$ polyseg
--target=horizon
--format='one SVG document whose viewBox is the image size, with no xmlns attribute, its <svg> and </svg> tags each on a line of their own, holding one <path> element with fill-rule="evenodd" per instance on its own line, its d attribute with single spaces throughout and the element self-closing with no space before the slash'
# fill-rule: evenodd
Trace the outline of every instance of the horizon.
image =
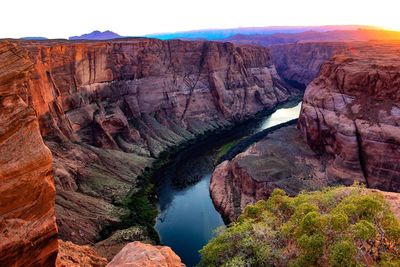
<svg viewBox="0 0 400 267">
<path fill-rule="evenodd" d="M 102 34 L 107 32 L 119 35 L 122 38 L 157 38 L 161 36 L 188 34 L 194 34 L 199 33 L 225 31 L 227 32 L 232 31 L 236 33 L 226 35 L 232 36 L 237 34 L 250 35 L 264 34 L 268 35 L 272 34 L 289 33 L 300 33 L 310 31 L 320 32 L 339 31 L 373 30 L 382 31 L 391 31 L 400 32 L 399 30 L 394 30 L 372 25 L 315 25 L 311 26 L 307 25 L 298 25 L 294 26 L 280 25 L 274 26 L 262 26 L 248 27 L 226 28 L 210 28 L 198 29 L 183 31 L 163 32 L 159 32 L 141 35 L 126 35 L 128 36 L 121 35 L 117 32 L 107 29 L 103 31 L 96 29 L 94 29 L 88 32 L 77 33 L 76 35 L 70 36 L 63 38 L 49 38 L 46 36 L 24 36 L 17 38 L 3 38 L 6 39 L 33 38 L 46 38 L 50 40 L 68 40 L 68 38 L 79 37 L 96 33 Z M 267 33 L 261 33 L 264 29 Z M 251 32 L 246 33 L 246 29 Z M 250 30 L 256 31 L 252 33 Z"/>
<path fill-rule="evenodd" d="M 21 0 L 5 3 L 5 10 L 9 10 L 0 19 L 1 25 L 12 25 L 5 28 L 0 34 L 0 38 L 44 37 L 51 39 L 66 39 L 72 36 L 77 36 L 97 30 L 103 32 L 108 30 L 124 36 L 144 36 L 162 34 L 208 30 L 225 30 L 243 28 L 283 27 L 300 27 L 358 25 L 375 27 L 390 30 L 400 30 L 400 23 L 397 18 L 396 2 L 392 0 L 382 0 L 380 4 L 376 6 L 375 1 L 365 1 L 361 4 L 343 0 L 339 0 L 333 5 L 327 2 L 311 0 L 300 3 L 296 1 L 283 0 L 278 3 L 255 0 L 249 0 L 245 5 L 238 1 L 221 1 L 215 2 L 207 0 L 201 2 L 191 1 L 183 3 L 179 0 L 163 1 L 156 0 L 145 2 L 135 2 L 124 0 L 119 1 L 118 5 L 112 5 L 104 0 L 83 2 L 76 0 L 69 1 L 67 5 L 62 5 L 62 12 L 51 0 L 40 0 L 39 3 L 26 0 Z M 304 10 L 300 13 L 296 11 Z"/>
</svg>

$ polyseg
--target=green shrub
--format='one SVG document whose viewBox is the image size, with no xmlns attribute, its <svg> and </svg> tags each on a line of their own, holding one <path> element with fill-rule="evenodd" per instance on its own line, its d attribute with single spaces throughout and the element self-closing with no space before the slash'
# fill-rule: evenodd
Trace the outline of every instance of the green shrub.
<svg viewBox="0 0 400 267">
<path fill-rule="evenodd" d="M 283 190 L 274 190 L 269 199 L 247 207 L 239 219 L 218 236 L 212 240 L 200 251 L 202 256 L 200 266 L 363 266 L 367 265 L 366 259 L 378 266 L 399 266 L 400 256 L 398 247 L 400 243 L 400 223 L 394 216 L 381 194 L 356 186 L 351 187 L 343 187 L 327 188 L 322 191 L 302 193 L 295 197 L 288 197 Z"/>
<path fill-rule="evenodd" d="M 356 265 L 355 256 L 356 252 L 356 248 L 354 244 L 349 241 L 345 240 L 344 241 L 340 241 L 332 245 L 330 249 L 329 256 L 329 260 L 332 266 L 333 267 L 342 267 L 344 266 L 349 267 L 354 266 Z"/>
<path fill-rule="evenodd" d="M 353 227 L 353 231 L 355 238 L 366 241 L 367 240 L 374 239 L 376 235 L 376 231 L 375 226 L 371 223 L 365 220 L 360 220 L 360 221 L 354 224 Z"/>
</svg>

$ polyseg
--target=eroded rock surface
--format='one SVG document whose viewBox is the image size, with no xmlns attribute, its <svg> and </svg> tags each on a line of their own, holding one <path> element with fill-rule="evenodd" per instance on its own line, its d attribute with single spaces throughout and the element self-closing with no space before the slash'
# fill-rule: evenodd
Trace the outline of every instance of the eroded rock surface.
<svg viewBox="0 0 400 267">
<path fill-rule="evenodd" d="M 57 231 L 55 216 L 55 190 L 52 171 L 52 160 L 50 151 L 45 145 L 39 132 L 39 123 L 33 108 L 18 95 L 18 91 L 26 89 L 21 85 L 31 65 L 25 52 L 8 42 L 1 42 L 0 47 L 0 266 L 53 266 L 55 262 L 58 248 Z"/>
<path fill-rule="evenodd" d="M 146 244 L 137 241 L 128 244 L 119 252 L 107 266 L 108 267 L 118 267 L 116 266 L 126 267 L 184 267 L 185 266 L 181 261 L 179 257 L 169 247 L 163 246 L 154 246 Z"/>
<path fill-rule="evenodd" d="M 338 182 L 348 184 L 358 181 L 365 183 L 368 187 L 380 189 L 386 191 L 400 191 L 400 62 L 400 48 L 398 44 L 376 44 L 365 47 L 362 51 L 349 55 L 337 57 L 322 66 L 320 75 L 309 85 L 306 91 L 299 120 L 299 125 L 305 140 L 313 150 L 332 156 L 333 162 L 327 170 L 327 175 L 332 183 Z"/>
<path fill-rule="evenodd" d="M 56 264 L 57 267 L 103 267 L 107 265 L 108 261 L 104 258 L 98 255 L 91 247 L 82 245 L 76 245 L 69 241 L 63 241 L 59 240 L 59 251 Z"/>
</svg>

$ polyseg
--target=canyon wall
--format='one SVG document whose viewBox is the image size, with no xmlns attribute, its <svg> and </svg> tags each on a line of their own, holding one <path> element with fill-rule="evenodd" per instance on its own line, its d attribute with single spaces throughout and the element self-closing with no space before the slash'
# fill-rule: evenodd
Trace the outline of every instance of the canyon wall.
<svg viewBox="0 0 400 267">
<path fill-rule="evenodd" d="M 42 136 L 53 155 L 53 168 L 57 192 L 56 201 L 57 222 L 61 239 L 83 244 L 96 242 L 101 238 L 100 233 L 107 225 L 119 222 L 126 212 L 122 204 L 129 191 L 136 192 L 141 186 L 137 178 L 163 151 L 214 130 L 222 128 L 251 117 L 257 112 L 286 100 L 291 93 L 277 74 L 267 48 L 247 46 L 236 46 L 229 43 L 207 42 L 164 41 L 140 38 L 122 40 L 89 42 L 45 41 L 13 41 L 16 46 L 26 52 L 32 65 L 27 77 L 19 82 L 18 95 L 34 109 L 39 119 Z M 136 229 L 132 235 L 136 239 L 147 239 L 146 229 Z"/>
<path fill-rule="evenodd" d="M 400 44 L 392 44 L 372 43 L 352 55 L 339 56 L 324 64 L 318 77 L 307 87 L 299 120 L 299 127 L 305 140 L 313 150 L 331 156 L 334 160 L 327 170 L 327 175 L 332 183 L 339 181 L 346 184 L 350 184 L 355 180 L 361 181 L 370 187 L 388 191 L 400 191 L 400 68 L 399 60 Z"/>
<path fill-rule="evenodd" d="M 40 134 L 38 119 L 33 108 L 19 96 L 18 91 L 24 91 L 23 84 L 32 65 L 25 51 L 8 42 L 0 42 L 0 49 L 0 266 L 54 266 L 58 251 L 57 230 L 55 215 L 55 190 L 52 169 L 52 160 L 50 151 L 45 145 Z"/>
<path fill-rule="evenodd" d="M 293 127 L 278 130 L 230 160 L 218 165 L 212 176 L 210 189 L 212 198 L 215 205 L 225 218 L 231 221 L 236 219 L 246 205 L 268 197 L 274 188 L 282 188 L 291 196 L 303 190 L 314 190 L 330 185 L 349 185 L 358 182 L 386 191 L 400 191 L 400 70 L 399 60 L 400 43 L 387 43 L 371 42 L 369 43 L 359 43 L 350 50 L 341 52 L 336 56 L 322 65 L 319 76 L 310 83 L 305 92 L 297 129 Z M 307 77 L 300 73 L 300 77 Z M 306 44 L 298 44 L 302 47 Z M 312 43 L 306 45 L 312 47 Z"/>
<path fill-rule="evenodd" d="M 359 47 L 362 43 L 354 42 L 306 42 L 302 43 L 273 45 L 269 47 L 272 55 L 273 61 L 280 76 L 298 87 L 305 89 L 308 84 L 315 78 L 318 76 L 321 65 L 335 55 L 346 53 L 351 53 Z"/>
</svg>

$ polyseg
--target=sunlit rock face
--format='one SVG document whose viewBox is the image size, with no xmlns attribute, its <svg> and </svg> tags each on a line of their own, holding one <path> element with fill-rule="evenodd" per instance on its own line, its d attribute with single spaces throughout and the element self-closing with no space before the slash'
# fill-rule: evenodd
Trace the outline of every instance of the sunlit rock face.
<svg viewBox="0 0 400 267">
<path fill-rule="evenodd" d="M 354 51 L 351 55 L 339 56 L 323 65 L 319 76 L 307 87 L 299 120 L 299 127 L 305 140 L 314 150 L 332 157 L 333 163 L 327 168 L 327 175 L 332 183 L 339 181 L 346 184 L 350 184 L 354 181 L 359 181 L 365 183 L 370 187 L 390 191 L 400 191 L 400 82 L 399 45 L 395 44 L 371 43 Z"/>
<path fill-rule="evenodd" d="M 160 153 L 172 146 L 180 144 L 201 134 L 230 125 L 245 119 L 266 108 L 271 108 L 278 103 L 286 100 L 291 93 L 276 73 L 268 49 L 249 46 L 236 46 L 229 43 L 208 42 L 163 41 L 153 39 L 136 38 L 123 40 L 91 42 L 43 41 L 14 41 L 14 45 L 27 53 L 30 67 L 27 77 L 20 80 L 16 92 L 35 112 L 39 118 L 41 134 L 53 155 L 53 170 L 57 190 L 56 209 L 60 238 L 82 244 L 97 242 L 100 238 L 100 233 L 105 226 L 118 222 L 125 212 L 118 204 L 127 194 L 130 189 L 137 187 L 137 176 L 158 157 Z M 147 238 L 143 232 L 143 239 Z"/>
<path fill-rule="evenodd" d="M 26 100 L 20 97 L 19 92 L 27 89 L 23 85 L 28 71 L 32 66 L 23 50 L 7 42 L 0 42 L 0 49 L 0 266 L 54 266 L 58 250 L 57 231 L 55 215 L 55 190 L 52 169 L 52 160 L 50 151 L 45 145 L 40 134 L 38 119 L 33 108 L 29 106 Z"/>
</svg>

